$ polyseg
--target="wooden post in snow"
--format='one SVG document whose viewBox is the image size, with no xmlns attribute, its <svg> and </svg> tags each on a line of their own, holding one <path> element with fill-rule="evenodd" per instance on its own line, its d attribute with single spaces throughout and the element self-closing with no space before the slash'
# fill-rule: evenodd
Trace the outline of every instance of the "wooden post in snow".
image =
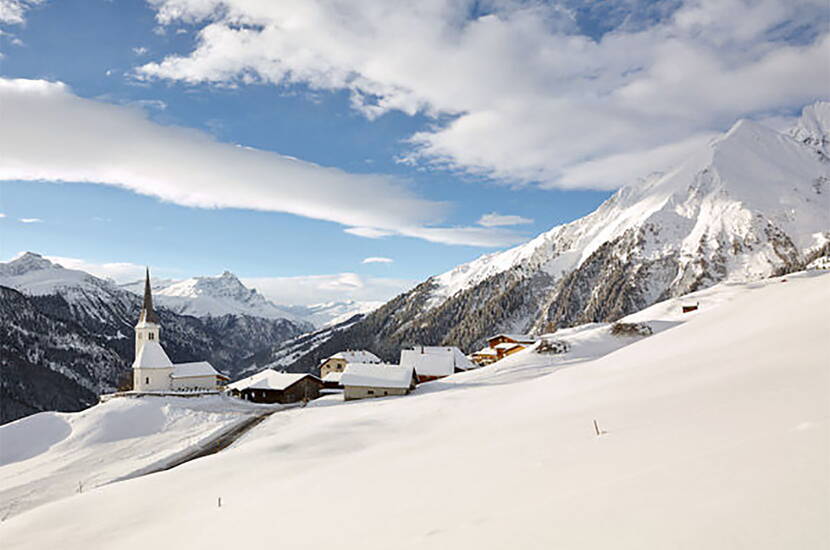
<svg viewBox="0 0 830 550">
<path fill-rule="evenodd" d="M 595 419 L 594 418 L 593 422 L 595 430 L 597 436 L 601 436 L 601 432 L 598 426 L 597 420 Z"/>
</svg>

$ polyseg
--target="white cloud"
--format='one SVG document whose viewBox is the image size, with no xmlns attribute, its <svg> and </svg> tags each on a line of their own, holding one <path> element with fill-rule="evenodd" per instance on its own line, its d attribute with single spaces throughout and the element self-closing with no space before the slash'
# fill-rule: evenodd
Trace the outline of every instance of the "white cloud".
<svg viewBox="0 0 830 550">
<path fill-rule="evenodd" d="M 517 215 L 504 215 L 493 212 L 483 215 L 476 223 L 479 225 L 487 227 L 508 226 L 534 223 L 533 219 L 524 217 Z"/>
<path fill-rule="evenodd" d="M 334 301 L 354 300 L 359 301 L 385 301 L 413 287 L 418 282 L 413 280 L 386 278 L 368 278 L 352 273 L 340 273 L 338 274 L 289 277 L 279 277 L 241 278 L 245 285 L 256 289 L 275 303 L 289 305 L 308 305 Z"/>
<path fill-rule="evenodd" d="M 44 255 L 44 257 L 69 269 L 81 270 L 101 278 L 109 278 L 114 280 L 119 283 L 131 282 L 142 279 L 145 274 L 145 266 L 127 262 L 115 262 L 95 263 L 76 258 L 58 256 Z M 162 274 L 154 271 L 156 275 Z"/>
<path fill-rule="evenodd" d="M 395 262 L 390 258 L 384 257 L 367 257 L 362 260 L 362 264 L 383 263 L 387 264 Z"/>
<path fill-rule="evenodd" d="M 0 142 L 5 143 L 0 161 L 0 180 L 39 180 L 89 182 L 113 185 L 182 205 L 203 208 L 238 208 L 282 212 L 334 222 L 347 226 L 349 232 L 360 236 L 405 235 L 442 243 L 487 246 L 505 246 L 521 240 L 516 234 L 479 228 L 436 227 L 451 205 L 418 197 L 401 181 L 385 175 L 347 173 L 271 152 L 219 142 L 205 131 L 161 125 L 150 121 L 141 109 L 85 99 L 74 95 L 64 84 L 44 81 L 0 79 L 0 101 L 4 111 Z"/>
<path fill-rule="evenodd" d="M 23 24 L 25 21 L 25 16 L 27 11 L 35 6 L 42 3 L 44 0 L 0 0 L 0 23 L 11 24 Z"/>
<path fill-rule="evenodd" d="M 6 214 L 1 212 L 0 213 L 0 219 L 5 218 L 6 216 Z"/>
<path fill-rule="evenodd" d="M 19 222 L 26 224 L 37 223 L 42 223 L 43 221 L 42 219 L 38 218 L 19 218 Z"/>
<path fill-rule="evenodd" d="M 133 47 L 132 49 L 133 53 L 137 56 L 143 56 L 147 54 L 149 50 L 145 47 L 143 46 L 139 46 L 141 47 Z"/>
<path fill-rule="evenodd" d="M 796 108 L 827 95 L 830 67 L 826 60 L 830 42 L 826 23 L 829 9 L 825 0 L 782 2 L 778 0 L 686 0 L 677 11 L 654 22 L 626 20 L 599 40 L 578 34 L 577 14 L 599 5 L 625 12 L 646 4 L 628 0 L 604 3 L 571 1 L 565 3 L 444 1 L 306 0 L 275 2 L 264 0 L 151 0 L 161 24 L 182 23 L 201 25 L 196 49 L 186 56 L 173 55 L 141 67 L 137 73 L 143 78 L 168 78 L 187 82 L 304 84 L 315 90 L 346 90 L 351 94 L 353 107 L 371 118 L 393 110 L 438 116 L 435 126 L 411 136 L 410 162 L 433 164 L 512 182 L 541 182 L 544 186 L 611 188 L 660 168 L 660 161 L 715 132 L 724 130 L 740 117 Z M 644 163 L 639 169 L 616 170 L 609 157 Z M 484 9 L 490 12 L 471 21 L 468 14 Z"/>
</svg>

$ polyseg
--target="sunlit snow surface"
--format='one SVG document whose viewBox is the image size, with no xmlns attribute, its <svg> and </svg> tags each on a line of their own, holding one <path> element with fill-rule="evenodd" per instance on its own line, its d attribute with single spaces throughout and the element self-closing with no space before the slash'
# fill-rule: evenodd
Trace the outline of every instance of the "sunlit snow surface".
<svg viewBox="0 0 830 550">
<path fill-rule="evenodd" d="M 610 548 L 735 549 L 826 548 L 830 542 L 826 520 L 830 513 L 830 375 L 827 313 L 830 309 L 830 273 L 808 273 L 751 284 L 720 285 L 684 298 L 658 304 L 626 319 L 650 323 L 657 333 L 650 337 L 617 339 L 604 324 L 555 333 L 573 346 L 568 355 L 548 356 L 526 351 L 479 370 L 421 386 L 410 396 L 342 403 L 332 395 L 305 407 L 276 413 L 227 450 L 164 472 L 89 490 L 18 515 L 0 524 L 3 548 L 354 548 Z M 10 468 L 28 469 L 32 480 L 48 474 L 55 448 L 33 437 L 25 443 L 33 457 L 0 468 L 0 477 Z M 81 445 L 71 460 L 93 467 L 98 456 Z M 165 443 L 136 437 L 134 454 Z M 61 438 L 59 424 L 41 427 L 44 440 Z M 699 302 L 699 311 L 682 315 L 680 305 Z M 594 419 L 604 434 L 595 435 Z"/>
</svg>

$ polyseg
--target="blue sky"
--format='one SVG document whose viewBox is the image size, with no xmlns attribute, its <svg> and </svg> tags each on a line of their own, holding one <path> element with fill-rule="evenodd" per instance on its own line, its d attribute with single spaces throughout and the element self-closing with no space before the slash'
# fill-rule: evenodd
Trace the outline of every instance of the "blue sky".
<svg viewBox="0 0 830 550">
<path fill-rule="evenodd" d="M 619 186 L 671 166 L 742 116 L 786 120 L 827 91 L 815 61 L 826 60 L 828 7 L 821 2 L 680 2 L 455 2 L 427 1 L 416 10 L 408 3 L 355 1 L 291 3 L 181 0 L 125 1 L 53 1 L 0 0 L 2 59 L 6 111 L 5 162 L 0 156 L 0 258 L 31 249 L 124 281 L 147 263 L 162 276 L 177 278 L 232 270 L 242 277 L 277 279 L 270 296 L 284 303 L 342 298 L 385 299 L 415 282 L 589 213 Z M 309 278 L 321 284 L 319 297 L 292 295 L 292 284 Z M 363 263 L 370 256 L 393 261 Z"/>
</svg>

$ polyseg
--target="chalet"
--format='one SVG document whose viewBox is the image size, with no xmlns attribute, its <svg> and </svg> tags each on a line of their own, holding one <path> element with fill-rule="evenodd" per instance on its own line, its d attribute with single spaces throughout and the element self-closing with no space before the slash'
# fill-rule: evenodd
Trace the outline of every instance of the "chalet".
<svg viewBox="0 0 830 550">
<path fill-rule="evenodd" d="M 539 338 L 524 334 L 516 334 L 502 333 L 488 338 L 487 341 L 488 347 L 495 349 L 499 344 L 508 343 L 519 344 L 527 347 L 536 343 Z"/>
<path fill-rule="evenodd" d="M 405 349 L 401 351 L 400 366 L 414 369 L 418 383 L 434 380 L 448 376 L 452 374 L 476 368 L 476 367 L 457 347 L 417 346 L 411 349 Z"/>
<path fill-rule="evenodd" d="M 228 377 L 217 371 L 207 361 L 173 364 L 160 343 L 160 320 L 153 307 L 152 296 L 148 270 L 147 269 L 143 304 L 135 330 L 135 359 L 132 366 L 133 376 L 133 390 L 140 392 L 193 391 L 216 391 L 228 381 Z"/>
<path fill-rule="evenodd" d="M 315 376 L 307 373 L 288 373 L 278 372 L 272 369 L 266 369 L 258 373 L 228 385 L 227 390 L 230 395 L 253 402 L 262 403 L 275 403 L 286 404 L 312 400 L 318 398 L 323 385 L 321 380 Z"/>
<path fill-rule="evenodd" d="M 470 355 L 470 359 L 476 364 L 480 366 L 485 366 L 493 363 L 498 360 L 498 356 L 497 351 L 489 347 L 485 347 L 478 351 L 474 352 Z"/>
<path fill-rule="evenodd" d="M 381 363 L 381 359 L 369 351 L 363 350 L 349 350 L 337 353 L 321 361 L 320 366 L 320 376 L 325 379 L 326 376 L 331 373 L 342 373 L 349 363 L 353 363 L 374 364 Z"/>
<path fill-rule="evenodd" d="M 329 372 L 321 378 L 325 389 L 342 389 L 341 379 L 343 372 L 334 371 L 333 372 Z"/>
<path fill-rule="evenodd" d="M 350 400 L 398 395 L 407 395 L 415 388 L 416 382 L 414 370 L 410 367 L 379 363 L 366 364 L 362 363 L 349 363 L 342 375 L 341 382 L 344 388 L 344 400 Z"/>
</svg>

